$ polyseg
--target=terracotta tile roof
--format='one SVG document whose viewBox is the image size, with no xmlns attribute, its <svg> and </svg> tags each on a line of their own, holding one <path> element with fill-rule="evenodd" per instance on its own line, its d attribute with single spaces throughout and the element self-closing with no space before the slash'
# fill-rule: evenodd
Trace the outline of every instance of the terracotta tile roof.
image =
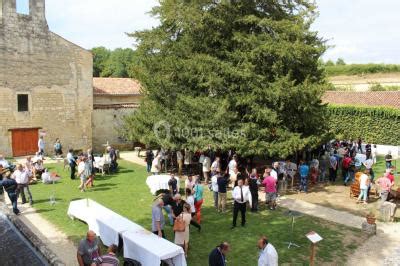
<svg viewBox="0 0 400 266">
<path fill-rule="evenodd" d="M 95 95 L 136 95 L 140 94 L 140 88 L 141 88 L 140 84 L 137 80 L 126 78 L 93 78 L 93 89 Z"/>
<path fill-rule="evenodd" d="M 384 106 L 398 108 L 400 109 L 400 91 L 374 91 L 362 92 L 340 91 L 327 91 L 322 98 L 324 103 L 339 104 L 353 105 L 366 106 Z"/>
<path fill-rule="evenodd" d="M 94 104 L 93 106 L 94 110 L 115 109 L 135 109 L 139 107 L 139 104 L 135 103 L 130 103 L 128 104 Z"/>
</svg>

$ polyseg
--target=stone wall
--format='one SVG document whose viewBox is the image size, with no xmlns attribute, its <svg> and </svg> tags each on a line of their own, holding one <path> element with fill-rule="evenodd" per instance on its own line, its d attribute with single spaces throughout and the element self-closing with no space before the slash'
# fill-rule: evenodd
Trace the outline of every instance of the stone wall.
<svg viewBox="0 0 400 266">
<path fill-rule="evenodd" d="M 117 108 L 113 109 L 95 109 L 93 112 L 93 149 L 97 152 L 104 151 L 104 146 L 107 142 L 117 149 L 123 150 L 132 149 L 132 144 L 126 141 L 120 137 L 121 135 L 118 130 L 121 126 L 123 117 L 135 111 L 135 108 Z"/>
<path fill-rule="evenodd" d="M 9 130 L 13 128 L 42 128 L 46 133 L 46 151 L 52 153 L 52 144 L 56 138 L 60 138 L 65 149 L 69 147 L 76 149 L 86 149 L 92 145 L 92 135 L 91 120 L 93 105 L 92 80 L 92 53 L 76 45 L 49 31 L 45 16 L 45 0 L 30 0 L 30 15 L 16 14 L 16 0 L 0 0 L 2 4 L 2 17 L 0 14 L 0 103 L 0 153 L 12 156 L 11 134 Z M 17 97 L 19 93 L 28 94 L 29 112 L 18 112 L 17 105 Z"/>
</svg>

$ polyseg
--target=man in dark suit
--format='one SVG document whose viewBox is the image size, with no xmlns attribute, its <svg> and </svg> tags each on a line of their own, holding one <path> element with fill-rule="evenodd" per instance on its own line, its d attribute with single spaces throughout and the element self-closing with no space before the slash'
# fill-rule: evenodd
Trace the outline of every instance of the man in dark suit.
<svg viewBox="0 0 400 266">
<path fill-rule="evenodd" d="M 14 214 L 18 215 L 20 212 L 18 208 L 17 207 L 17 201 L 18 197 L 17 190 L 17 184 L 15 180 L 8 177 L 7 177 L 0 181 L 0 188 L 2 191 L 4 186 L 4 189 L 7 193 L 10 200 L 12 204 Z"/>
<path fill-rule="evenodd" d="M 226 260 L 225 258 L 227 254 L 230 250 L 230 246 L 229 243 L 225 242 L 222 243 L 214 249 L 213 249 L 209 255 L 209 266 L 226 266 Z"/>
</svg>

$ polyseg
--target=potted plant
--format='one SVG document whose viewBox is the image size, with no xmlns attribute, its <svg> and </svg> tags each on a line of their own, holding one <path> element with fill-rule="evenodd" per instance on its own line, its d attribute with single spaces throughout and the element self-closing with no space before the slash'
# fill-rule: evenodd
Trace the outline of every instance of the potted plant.
<svg viewBox="0 0 400 266">
<path fill-rule="evenodd" d="M 376 216 L 374 212 L 372 211 L 370 211 L 366 216 L 367 223 L 371 225 L 375 224 L 376 220 Z"/>
</svg>

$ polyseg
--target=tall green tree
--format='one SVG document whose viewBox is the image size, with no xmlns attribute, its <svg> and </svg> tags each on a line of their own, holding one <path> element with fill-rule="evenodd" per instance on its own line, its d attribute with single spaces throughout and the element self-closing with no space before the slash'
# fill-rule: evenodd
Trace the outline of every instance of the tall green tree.
<svg viewBox="0 0 400 266">
<path fill-rule="evenodd" d="M 118 48 L 112 51 L 107 49 L 104 47 L 96 47 L 91 50 L 93 55 L 93 77 L 105 77 L 132 78 L 132 68 L 137 62 L 135 51 L 129 48 Z"/>
<path fill-rule="evenodd" d="M 171 148 L 201 149 L 208 145 L 224 149 L 233 148 L 243 155 L 263 155 L 285 157 L 308 146 L 316 146 L 326 133 L 325 118 L 325 107 L 320 101 L 325 85 L 324 77 L 318 61 L 325 50 L 324 41 L 309 28 L 315 17 L 315 7 L 310 1 L 302 0 L 281 1 L 273 0 L 222 1 L 204 0 L 189 1 L 185 0 L 163 0 L 151 13 L 160 19 L 160 25 L 155 28 L 130 34 L 138 41 L 137 54 L 139 62 L 133 69 L 133 74 L 142 82 L 144 99 L 139 110 L 125 119 L 124 132 L 130 139 Z"/>
<path fill-rule="evenodd" d="M 111 53 L 112 52 L 104 47 L 96 47 L 91 50 L 91 51 L 93 55 L 93 76 L 96 77 L 100 77 L 103 71 L 110 56 Z"/>
<path fill-rule="evenodd" d="M 135 55 L 135 51 L 129 48 L 121 49 L 123 48 L 118 48 L 111 52 L 110 56 L 106 62 L 103 70 L 101 74 L 102 77 L 117 77 L 124 78 L 133 77 L 130 75 L 131 71 L 130 70 L 137 61 Z"/>
<path fill-rule="evenodd" d="M 336 65 L 341 65 L 342 66 L 347 64 L 345 62 L 344 59 L 340 58 L 338 58 L 336 62 Z"/>
</svg>

